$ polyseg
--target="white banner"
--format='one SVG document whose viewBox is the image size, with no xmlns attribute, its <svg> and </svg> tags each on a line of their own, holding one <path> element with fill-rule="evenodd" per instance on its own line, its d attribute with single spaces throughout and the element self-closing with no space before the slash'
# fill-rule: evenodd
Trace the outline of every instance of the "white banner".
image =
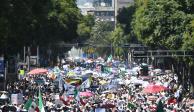
<svg viewBox="0 0 194 112">
<path fill-rule="evenodd" d="M 20 94 L 12 94 L 11 97 L 11 103 L 14 104 L 22 104 L 23 102 L 23 94 L 19 93 Z"/>
</svg>

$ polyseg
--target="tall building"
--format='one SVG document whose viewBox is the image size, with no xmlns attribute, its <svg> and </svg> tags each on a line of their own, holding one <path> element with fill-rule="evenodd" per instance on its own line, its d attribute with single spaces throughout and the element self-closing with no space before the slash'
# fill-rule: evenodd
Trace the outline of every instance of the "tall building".
<svg viewBox="0 0 194 112">
<path fill-rule="evenodd" d="M 78 7 L 81 9 L 83 15 L 89 14 L 93 14 L 95 17 L 96 21 L 109 21 L 114 23 L 115 25 L 116 23 L 116 17 L 118 13 L 118 10 L 124 7 L 126 7 L 130 4 L 129 3 L 133 2 L 133 0 L 77 0 L 79 1 Z M 84 3 L 83 1 L 84 1 L 86 2 Z M 81 4 L 83 5 L 80 5 Z"/>
<path fill-rule="evenodd" d="M 131 2 L 132 4 L 134 0 L 114 0 L 118 2 L 117 3 L 115 2 L 117 6 L 117 11 L 122 8 L 124 7 L 128 7 Z"/>
<path fill-rule="evenodd" d="M 94 10 L 93 4 L 93 0 L 77 0 L 77 5 L 83 15 L 87 15 L 89 11 L 90 12 L 92 10 Z"/>
<path fill-rule="evenodd" d="M 114 0 L 95 0 L 93 1 L 93 5 L 95 9 L 94 11 L 93 9 L 93 13 L 97 21 L 110 21 L 114 22 Z"/>
</svg>

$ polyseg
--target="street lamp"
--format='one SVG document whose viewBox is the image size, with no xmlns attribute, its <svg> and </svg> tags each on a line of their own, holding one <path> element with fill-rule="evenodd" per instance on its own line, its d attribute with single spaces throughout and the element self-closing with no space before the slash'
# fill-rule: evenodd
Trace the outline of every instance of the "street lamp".
<svg viewBox="0 0 194 112">
<path fill-rule="evenodd" d="M 130 45 L 128 44 L 124 44 L 124 52 L 126 64 L 127 69 L 128 67 L 128 57 L 129 59 L 128 50 L 130 49 L 128 49 Z"/>
</svg>

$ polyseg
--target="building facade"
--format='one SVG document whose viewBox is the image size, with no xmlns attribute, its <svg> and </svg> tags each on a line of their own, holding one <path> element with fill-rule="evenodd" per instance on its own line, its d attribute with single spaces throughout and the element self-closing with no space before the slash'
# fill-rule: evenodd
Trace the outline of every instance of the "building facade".
<svg viewBox="0 0 194 112">
<path fill-rule="evenodd" d="M 115 16 L 114 11 L 114 0 L 95 0 L 93 1 L 93 5 L 95 9 L 94 11 L 93 9 L 93 13 L 96 19 L 96 21 L 110 21 L 114 23 L 114 14 Z"/>
<path fill-rule="evenodd" d="M 130 4 L 129 3 L 133 2 L 133 0 L 94 0 L 92 1 L 90 0 L 90 4 L 89 2 L 84 3 L 86 4 L 81 6 L 78 5 L 78 6 L 81 10 L 83 15 L 90 14 L 94 15 L 97 22 L 98 21 L 109 21 L 114 23 L 115 25 L 116 23 L 116 17 L 118 14 L 119 9 L 124 8 L 122 7 L 126 7 Z M 88 5 L 89 4 L 91 5 Z"/>
</svg>

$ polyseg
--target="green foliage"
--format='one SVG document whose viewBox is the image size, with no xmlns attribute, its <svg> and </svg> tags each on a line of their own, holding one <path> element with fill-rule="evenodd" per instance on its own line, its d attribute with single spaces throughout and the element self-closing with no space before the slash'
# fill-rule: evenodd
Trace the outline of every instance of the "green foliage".
<svg viewBox="0 0 194 112">
<path fill-rule="evenodd" d="M 124 54 L 124 48 L 123 50 L 122 46 L 127 43 L 127 37 L 128 36 L 124 35 L 124 32 L 122 28 L 121 27 L 117 27 L 112 34 L 112 39 L 114 50 L 114 55 L 119 56 L 125 55 Z"/>
<path fill-rule="evenodd" d="M 188 14 L 194 14 L 194 7 L 193 9 L 194 5 L 194 1 L 192 0 L 176 0 L 174 1 L 178 1 L 176 2 L 180 4 L 180 8 L 178 8 Z"/>
<path fill-rule="evenodd" d="M 95 49 L 99 54 L 103 54 L 110 53 L 110 49 L 105 48 L 104 46 L 108 46 L 106 47 L 110 48 L 111 42 L 111 34 L 114 28 L 113 24 L 110 22 L 102 21 L 98 21 L 100 22 L 96 22 L 96 23 L 92 28 L 91 35 L 90 39 L 87 40 L 87 44 L 88 43 L 92 46 L 96 47 Z"/>
<path fill-rule="evenodd" d="M 83 42 L 89 39 L 90 38 L 90 34 L 93 26 L 94 26 L 95 23 L 94 18 L 92 15 L 85 15 L 87 16 L 83 16 L 81 19 L 80 24 L 79 22 L 77 31 L 79 38 L 79 42 Z"/>
<path fill-rule="evenodd" d="M 186 50 L 193 51 L 194 47 L 194 19 L 190 22 L 191 23 L 187 25 L 186 28 L 185 32 L 184 32 L 183 36 L 184 40 L 183 38 L 183 44 L 182 49 Z"/>
<path fill-rule="evenodd" d="M 112 31 L 113 31 L 114 27 L 112 23 L 103 21 L 99 21 L 101 22 L 97 22 L 92 29 L 91 36 L 91 38 L 87 41 L 92 45 L 110 45 L 110 38 L 111 40 L 110 36 Z"/>
<path fill-rule="evenodd" d="M 127 34 L 131 33 L 132 30 L 131 23 L 133 19 L 133 17 L 135 10 L 135 5 L 134 4 L 130 4 L 129 7 L 125 7 L 119 10 L 119 12 L 117 16 L 117 19 L 118 25 L 122 26 L 122 30 L 123 29 L 125 34 Z"/>
<path fill-rule="evenodd" d="M 158 1 L 152 0 L 148 0 L 148 1 L 147 5 L 142 5 L 137 8 L 136 11 L 133 22 L 133 28 L 134 32 L 138 38 L 140 40 L 146 44 L 156 48 L 171 49 L 178 49 L 181 47 L 182 43 L 182 36 L 185 29 L 185 26 L 189 23 L 191 19 L 189 15 L 180 10 L 179 10 L 181 6 L 174 0 L 156 0 Z"/>
<path fill-rule="evenodd" d="M 76 5 L 76 1 L 74 0 L 16 0 L 1 0 L 0 3 L 0 39 L 1 45 L 0 47 L 5 49 L 5 48 L 10 50 L 8 51 L 13 53 L 16 52 L 25 45 L 43 45 L 45 46 L 56 42 L 57 41 L 70 41 L 76 38 L 77 37 L 77 33 L 76 32 L 77 26 L 80 16 L 80 12 Z"/>
<path fill-rule="evenodd" d="M 125 53 L 123 46 L 128 43 L 134 43 L 136 40 L 136 38 L 134 38 L 132 29 L 131 25 L 132 19 L 133 21 L 133 16 L 135 12 L 135 8 L 136 9 L 134 4 L 130 4 L 129 7 L 122 8 L 119 12 L 117 18 L 117 23 L 118 21 L 116 29 L 112 33 L 112 41 L 114 49 L 114 55 L 117 56 L 124 56 L 124 51 Z"/>
</svg>

